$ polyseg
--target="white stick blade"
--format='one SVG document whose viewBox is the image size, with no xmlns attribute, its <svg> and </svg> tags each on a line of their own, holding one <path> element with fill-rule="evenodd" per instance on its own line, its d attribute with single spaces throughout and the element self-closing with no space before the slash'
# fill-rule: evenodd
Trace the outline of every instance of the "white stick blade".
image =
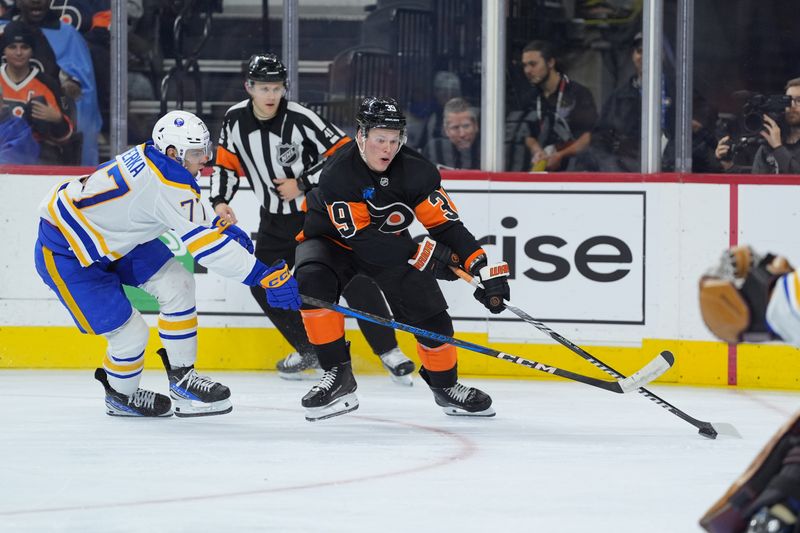
<svg viewBox="0 0 800 533">
<path fill-rule="evenodd" d="M 741 439 L 742 437 L 738 430 L 730 423 L 718 422 L 711 423 L 713 427 L 717 432 L 719 436 L 724 436 Z"/>
<path fill-rule="evenodd" d="M 624 393 L 630 392 L 640 388 L 659 377 L 664 373 L 671 368 L 675 360 L 674 356 L 669 350 L 663 350 L 660 354 L 644 367 L 632 375 L 619 381 L 620 387 Z"/>
</svg>

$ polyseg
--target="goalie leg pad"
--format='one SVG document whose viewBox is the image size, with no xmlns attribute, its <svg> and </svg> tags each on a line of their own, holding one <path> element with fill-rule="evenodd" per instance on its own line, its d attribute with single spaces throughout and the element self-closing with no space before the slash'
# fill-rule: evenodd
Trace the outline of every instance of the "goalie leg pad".
<svg viewBox="0 0 800 533">
<path fill-rule="evenodd" d="M 717 337 L 729 343 L 736 343 L 740 341 L 742 332 L 746 331 L 750 324 L 751 319 L 749 307 L 744 299 L 731 281 L 709 277 L 703 277 L 700 282 L 700 289 L 699 293 L 701 314 L 704 321 L 709 330 Z"/>
<path fill-rule="evenodd" d="M 744 473 L 706 513 L 700 520 L 700 525 L 707 531 L 717 533 L 736 531 L 744 531 L 752 513 L 756 510 L 757 500 L 788 461 L 787 454 L 800 443 L 800 411 L 780 429 L 766 445 Z"/>
</svg>

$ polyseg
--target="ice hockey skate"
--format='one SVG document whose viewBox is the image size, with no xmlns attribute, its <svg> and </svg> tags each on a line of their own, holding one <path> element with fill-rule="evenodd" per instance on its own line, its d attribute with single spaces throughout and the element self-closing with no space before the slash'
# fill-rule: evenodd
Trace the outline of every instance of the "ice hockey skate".
<svg viewBox="0 0 800 533">
<path fill-rule="evenodd" d="M 310 380 L 314 380 L 318 379 L 323 375 L 316 355 L 312 353 L 302 354 L 297 352 L 293 352 L 278 362 L 276 368 L 280 378 L 293 381 Z"/>
<path fill-rule="evenodd" d="M 313 386 L 311 390 L 303 397 L 301 402 L 306 411 L 305 418 L 309 421 L 322 420 L 347 413 L 356 410 L 359 406 L 357 397 L 355 393 L 357 384 L 352 373 L 351 362 L 346 362 L 334 366 L 325 372 L 317 385 Z"/>
<path fill-rule="evenodd" d="M 212 380 L 205 376 L 198 375 L 193 365 L 187 367 L 171 368 L 166 350 L 162 348 L 156 351 L 160 356 L 167 372 L 170 385 L 170 395 L 174 403 L 176 416 L 183 417 L 205 416 L 226 414 L 232 411 L 232 404 L 230 400 L 230 391 L 228 387 Z"/>
<path fill-rule="evenodd" d="M 429 377 L 424 368 L 419 371 L 426 383 L 428 383 L 433 394 L 436 402 L 448 416 L 463 416 L 492 417 L 496 414 L 492 406 L 492 401 L 491 397 L 479 389 L 472 387 L 468 387 L 457 382 L 451 387 L 435 387 L 430 385 Z"/>
<path fill-rule="evenodd" d="M 384 367 L 388 371 L 393 382 L 400 385 L 407 386 L 413 386 L 413 374 L 415 367 L 414 363 L 409 358 L 405 356 L 399 348 L 395 348 L 379 356 Z"/>
<path fill-rule="evenodd" d="M 151 391 L 138 388 L 133 395 L 127 396 L 115 390 L 110 386 L 106 372 L 103 368 L 97 368 L 94 377 L 103 385 L 106 394 L 105 401 L 107 414 L 113 416 L 148 417 L 168 417 L 173 414 L 171 402 L 167 396 Z"/>
</svg>

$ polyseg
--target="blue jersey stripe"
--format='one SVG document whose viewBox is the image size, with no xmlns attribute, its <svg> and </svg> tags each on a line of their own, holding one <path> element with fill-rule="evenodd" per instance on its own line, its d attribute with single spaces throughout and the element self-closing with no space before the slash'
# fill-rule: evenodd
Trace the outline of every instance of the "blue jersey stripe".
<svg viewBox="0 0 800 533">
<path fill-rule="evenodd" d="M 193 307 L 187 310 L 173 313 L 166 313 L 162 312 L 160 313 L 164 316 L 183 316 L 191 314 L 196 312 L 196 307 Z"/>
<path fill-rule="evenodd" d="M 78 237 L 93 261 L 99 260 L 102 256 L 98 251 L 90 236 L 77 220 L 74 219 L 72 215 L 64 204 L 61 198 L 57 198 L 56 204 L 60 214 L 66 222 Z"/>
<path fill-rule="evenodd" d="M 205 230 L 210 229 L 200 226 L 181 236 L 181 240 L 185 242 L 186 241 L 192 237 Z"/>
<path fill-rule="evenodd" d="M 180 340 L 190 338 L 196 336 L 198 332 L 194 331 L 186 334 L 176 335 L 170 335 L 159 332 L 159 337 L 163 339 L 170 340 Z"/>
<path fill-rule="evenodd" d="M 144 356 L 144 352 L 141 352 L 140 354 L 134 357 L 128 358 L 121 358 L 113 357 L 115 356 L 109 354 L 110 359 L 111 359 L 115 362 L 132 362 L 136 361 L 140 359 Z"/>
<path fill-rule="evenodd" d="M 140 368 L 139 370 L 134 373 L 126 375 L 118 374 L 111 372 L 107 369 L 104 369 L 108 375 L 118 378 L 123 379 L 127 379 L 135 377 L 139 375 L 143 370 L 143 368 Z"/>
<path fill-rule="evenodd" d="M 231 241 L 231 237 L 226 237 L 224 241 L 220 244 L 206 251 L 200 253 L 194 256 L 195 260 L 199 262 L 200 259 L 217 251 L 221 248 L 226 244 Z"/>
</svg>

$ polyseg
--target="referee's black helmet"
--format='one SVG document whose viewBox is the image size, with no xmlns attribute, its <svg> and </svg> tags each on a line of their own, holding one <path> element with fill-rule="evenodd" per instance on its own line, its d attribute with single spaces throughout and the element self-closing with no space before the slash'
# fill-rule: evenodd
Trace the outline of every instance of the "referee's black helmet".
<svg viewBox="0 0 800 533">
<path fill-rule="evenodd" d="M 287 70 L 283 64 L 274 53 L 265 53 L 263 54 L 256 54 L 252 55 L 248 63 L 247 72 L 247 79 L 252 81 L 269 82 L 282 82 L 286 86 L 287 78 Z"/>
</svg>

